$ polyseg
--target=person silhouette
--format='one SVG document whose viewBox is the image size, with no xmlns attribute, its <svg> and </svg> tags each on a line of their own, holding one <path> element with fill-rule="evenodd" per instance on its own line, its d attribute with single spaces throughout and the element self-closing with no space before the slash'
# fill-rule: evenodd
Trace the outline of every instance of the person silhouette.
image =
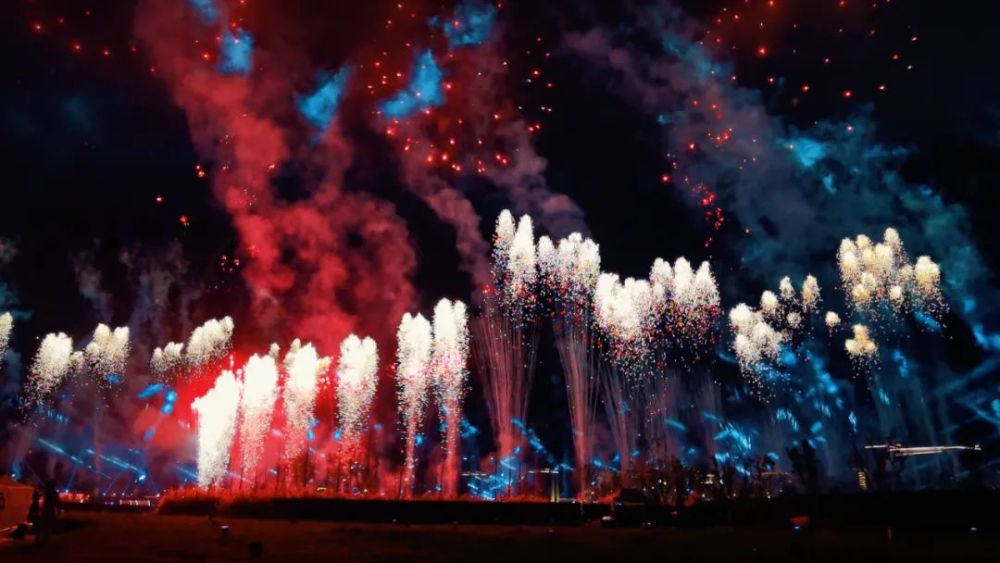
<svg viewBox="0 0 1000 563">
<path fill-rule="evenodd" d="M 56 483 L 54 479 L 49 479 L 45 485 L 42 513 L 42 523 L 40 533 L 37 537 L 38 543 L 46 543 L 53 532 L 56 522 L 57 509 L 59 501 L 58 492 L 56 488 Z"/>
<path fill-rule="evenodd" d="M 33 531 L 37 532 L 40 522 L 39 523 L 41 508 L 41 493 L 37 488 L 33 490 L 31 503 L 28 514 L 28 522 L 31 524 Z"/>
</svg>

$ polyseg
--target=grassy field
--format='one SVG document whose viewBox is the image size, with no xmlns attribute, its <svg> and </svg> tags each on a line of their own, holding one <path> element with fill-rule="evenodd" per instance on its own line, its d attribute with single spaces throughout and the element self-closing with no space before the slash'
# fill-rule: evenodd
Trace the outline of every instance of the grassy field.
<svg viewBox="0 0 1000 563">
<path fill-rule="evenodd" d="M 729 529 L 725 528 L 629 530 L 588 527 L 411 525 L 271 521 L 236 519 L 213 521 L 206 517 L 141 514 L 69 513 L 68 530 L 53 536 L 48 546 L 36 546 L 32 542 L 0 541 L 0 562 L 27 561 L 248 561 L 251 543 L 260 542 L 260 561 L 483 562 L 529 563 L 534 561 L 683 562 L 795 561 L 853 563 L 860 561 L 1000 561 L 1000 536 L 973 532 L 941 534 L 893 531 L 891 540 L 886 530 L 829 531 L 777 529 Z M 221 525 L 229 525 L 228 538 L 223 539 Z"/>
</svg>

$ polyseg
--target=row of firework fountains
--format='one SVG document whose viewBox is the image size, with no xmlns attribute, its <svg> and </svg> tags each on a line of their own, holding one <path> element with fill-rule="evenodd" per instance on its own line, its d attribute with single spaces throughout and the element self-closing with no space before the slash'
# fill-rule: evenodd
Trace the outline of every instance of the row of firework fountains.
<svg viewBox="0 0 1000 563">
<path fill-rule="evenodd" d="M 244 480 L 258 482 L 265 439 L 272 426 L 275 405 L 280 395 L 285 413 L 282 459 L 292 462 L 304 454 L 307 444 L 307 434 L 312 426 L 319 382 L 332 365 L 332 358 L 320 356 L 314 346 L 295 340 L 278 367 L 279 348 L 273 344 L 268 355 L 252 355 L 241 371 L 224 370 L 207 393 L 193 402 L 192 407 L 198 418 L 198 482 L 202 487 L 223 486 L 228 474 L 233 443 L 238 439 L 239 449 L 238 469 Z M 397 381 L 403 425 L 406 431 L 407 471 L 404 486 L 412 488 L 416 440 L 429 394 L 432 390 L 447 428 L 444 444 L 447 452 L 446 467 L 455 467 L 455 472 L 446 472 L 442 486 L 445 494 L 457 495 L 458 433 L 450 429 L 459 427 L 465 385 L 468 342 L 467 313 L 463 302 L 441 300 L 434 309 L 433 325 L 421 315 L 405 315 L 399 326 L 397 354 Z M 379 360 L 377 345 L 373 339 L 350 335 L 341 343 L 336 370 L 337 417 L 342 435 L 341 463 L 348 465 L 364 462 L 366 445 L 363 436 L 366 431 L 378 380 Z M 278 386 L 282 369 L 285 375 L 283 385 Z"/>
<path fill-rule="evenodd" d="M 439 474 L 440 491 L 446 496 L 459 495 L 460 435 L 471 354 L 481 381 L 499 459 L 511 473 L 518 473 L 519 427 L 526 418 L 542 321 L 550 320 L 564 376 L 572 430 L 578 494 L 584 495 L 592 482 L 588 471 L 593 455 L 598 404 L 602 404 L 624 473 L 646 419 L 677 389 L 665 374 L 679 374 L 689 380 L 711 378 L 705 367 L 720 333 L 721 306 L 718 285 L 707 261 L 694 268 L 684 257 L 671 262 L 657 258 L 647 279 L 622 278 L 602 271 L 599 245 L 577 233 L 556 242 L 545 236 L 536 238 L 528 215 L 517 220 L 506 210 L 497 219 L 492 258 L 493 286 L 485 289 L 479 313 L 471 319 L 464 303 L 441 299 L 430 321 L 420 314 L 405 314 L 398 325 L 395 369 L 398 409 L 405 442 L 401 495 L 413 494 L 418 464 L 418 440 L 432 403 L 440 415 L 445 459 Z M 241 369 L 223 369 L 210 390 L 190 405 L 197 416 L 198 484 L 203 487 L 223 486 L 232 465 L 247 482 L 258 483 L 265 441 L 272 429 L 279 397 L 284 410 L 282 459 L 290 464 L 306 452 L 319 387 L 334 361 L 296 339 L 282 357 L 277 343 L 264 355 L 252 355 Z M 926 255 L 910 263 L 898 233 L 889 227 L 878 244 L 864 235 L 842 241 L 837 255 L 843 289 L 853 318 L 869 319 L 869 324 L 854 324 L 843 348 L 861 369 L 878 359 L 878 347 L 871 327 L 890 317 L 916 311 L 939 318 L 944 311 L 939 267 Z M 789 278 L 781 279 L 777 292 L 764 291 L 757 308 L 741 303 L 729 311 L 730 347 L 751 388 L 766 392 L 767 374 L 784 347 L 810 330 L 811 319 L 822 314 L 819 280 L 809 274 L 797 290 Z M 38 348 L 24 391 L 27 404 L 42 404 L 70 376 L 88 373 L 102 386 L 111 374 L 123 374 L 130 349 L 128 327 L 111 328 L 101 324 L 84 350 L 74 351 L 72 339 L 62 333 L 46 335 Z M 343 464 L 365 463 L 366 435 L 379 376 L 379 356 L 376 341 L 351 334 L 341 344 L 335 372 L 337 419 L 342 437 Z M 154 350 L 149 370 L 163 380 L 213 364 L 228 355 L 234 324 L 228 317 L 199 326 L 185 343 L 173 342 Z M 821 320 L 831 336 L 840 329 L 841 315 L 828 309 Z M 9 314 L 0 316 L 0 352 L 5 348 L 13 323 Z M 693 397 L 705 381 L 688 386 Z"/>
</svg>

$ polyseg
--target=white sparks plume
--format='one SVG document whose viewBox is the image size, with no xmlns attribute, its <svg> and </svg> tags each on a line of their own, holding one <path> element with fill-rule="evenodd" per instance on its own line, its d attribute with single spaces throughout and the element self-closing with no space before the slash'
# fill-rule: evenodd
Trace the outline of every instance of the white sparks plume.
<svg viewBox="0 0 1000 563">
<path fill-rule="evenodd" d="M 805 313 L 810 313 L 815 311 L 821 299 L 821 290 L 818 283 L 817 278 L 812 275 L 807 275 L 801 287 L 801 296 L 802 308 Z"/>
<path fill-rule="evenodd" d="M 264 449 L 264 440 L 271 426 L 274 408 L 278 393 L 279 372 L 275 359 L 272 355 L 262 356 L 254 354 L 244 366 L 241 384 L 240 407 L 241 416 L 239 437 L 241 454 L 241 470 L 244 478 L 254 480 Z"/>
<path fill-rule="evenodd" d="M 4 312 L 0 317 L 0 361 L 1 361 L 7 349 L 13 326 L 13 316 L 8 312 Z"/>
<path fill-rule="evenodd" d="M 25 386 L 25 391 L 29 404 L 38 404 L 44 401 L 63 381 L 71 370 L 71 357 L 73 353 L 72 339 L 63 333 L 50 333 L 44 337 L 38 349 L 30 370 L 30 377 Z"/>
<path fill-rule="evenodd" d="M 825 315 L 824 321 L 826 325 L 831 331 L 839 325 L 841 321 L 839 314 L 833 311 L 827 311 Z"/>
<path fill-rule="evenodd" d="M 197 454 L 198 484 L 203 488 L 222 485 L 229 466 L 230 452 L 235 431 L 240 398 L 240 387 L 234 374 L 227 370 L 219 375 L 212 389 L 192 402 L 191 407 L 198 417 L 198 450 Z"/>
<path fill-rule="evenodd" d="M 445 469 L 443 481 L 443 491 L 446 496 L 454 496 L 457 492 L 459 464 L 458 459 L 459 429 L 462 418 L 462 405 L 466 391 L 467 369 L 469 346 L 468 322 L 466 306 L 460 301 L 452 302 L 443 298 L 434 308 L 432 355 L 432 367 L 440 411 L 446 427 L 444 444 L 446 452 Z"/>
<path fill-rule="evenodd" d="M 362 433 L 368 420 L 372 401 L 376 390 L 378 366 L 378 353 L 375 341 L 369 337 L 362 339 L 352 333 L 341 343 L 339 360 L 337 368 L 337 383 L 338 417 L 346 438 L 350 440 L 357 439 Z"/>
<path fill-rule="evenodd" d="M 877 356 L 878 347 L 874 341 L 870 338 L 869 329 L 864 325 L 860 324 L 856 324 L 852 327 L 853 333 L 853 338 L 845 339 L 845 349 L 852 359 L 862 363 L 868 363 L 874 360 Z"/>
<path fill-rule="evenodd" d="M 302 345 L 299 339 L 295 339 L 284 357 L 284 366 L 287 374 L 283 395 L 286 418 L 285 445 L 285 460 L 292 460 L 305 451 L 307 434 L 314 418 L 314 411 L 319 379 L 330 367 L 331 359 L 319 356 L 315 348 L 310 344 Z"/>
<path fill-rule="evenodd" d="M 155 348 L 150 361 L 150 369 L 153 374 L 160 377 L 172 374 L 182 367 L 184 361 L 183 352 L 183 343 L 175 342 L 170 342 L 163 347 L 159 347 Z"/>
<path fill-rule="evenodd" d="M 93 369 L 96 375 L 103 376 L 114 374 L 122 375 L 124 373 L 130 347 L 129 342 L 129 327 L 118 327 L 113 330 L 105 324 L 99 324 L 94 332 L 92 340 L 85 349 L 85 355 L 88 363 Z"/>
<path fill-rule="evenodd" d="M 188 363 L 193 367 L 198 367 L 223 357 L 228 352 L 231 345 L 231 339 L 235 325 L 229 316 L 220 319 L 211 319 L 193 331 L 187 343 L 186 352 Z"/>
<path fill-rule="evenodd" d="M 398 401 L 405 433 L 405 470 L 404 482 L 407 494 L 411 493 L 415 477 L 416 459 L 416 438 L 421 429 L 432 375 L 431 369 L 432 328 L 429 321 L 419 313 L 415 316 L 404 313 L 397 332 L 397 357 L 396 376 Z"/>
<path fill-rule="evenodd" d="M 879 305 L 885 303 L 895 312 L 917 308 L 937 318 L 941 317 L 946 308 L 940 289 L 940 267 L 927 256 L 919 257 L 915 265 L 909 262 L 898 232 L 891 227 L 884 232 L 883 242 L 874 244 L 866 235 L 860 235 L 853 240 L 846 238 L 841 241 L 837 256 L 843 289 L 848 292 L 849 302 L 855 310 L 869 314 L 877 321 L 880 313 Z"/>
</svg>

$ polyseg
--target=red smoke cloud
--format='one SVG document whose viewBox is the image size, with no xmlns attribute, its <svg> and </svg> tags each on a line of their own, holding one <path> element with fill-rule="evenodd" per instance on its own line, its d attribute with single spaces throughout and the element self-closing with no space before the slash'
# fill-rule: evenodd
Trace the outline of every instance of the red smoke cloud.
<svg viewBox="0 0 1000 563">
<path fill-rule="evenodd" d="M 519 78 L 510 76 L 502 44 L 502 28 L 491 40 L 472 48 L 460 48 L 436 55 L 445 72 L 445 101 L 443 106 L 417 113 L 403 121 L 384 120 L 398 148 L 405 186 L 421 198 L 441 219 L 455 228 L 461 268 L 469 274 L 480 290 L 490 282 L 489 244 L 480 233 L 481 218 L 466 195 L 457 187 L 459 179 L 469 175 L 476 175 L 489 179 L 499 192 L 500 199 L 517 214 L 531 214 L 540 226 L 557 238 L 575 231 L 587 232 L 582 210 L 566 195 L 552 192 L 543 176 L 548 162 L 536 153 L 531 136 L 532 128 L 509 95 L 507 84 Z M 484 219 L 492 232 L 493 217 Z"/>
<path fill-rule="evenodd" d="M 178 106 L 185 111 L 193 142 L 200 155 L 214 162 L 213 188 L 218 201 L 232 217 L 242 251 L 250 257 L 242 273 L 253 294 L 254 316 L 261 327 L 283 338 L 298 336 L 314 342 L 329 354 L 350 331 L 384 337 L 413 302 L 414 290 L 409 280 L 416 264 L 406 227 L 391 204 L 364 193 L 346 192 L 342 185 L 343 172 L 351 161 L 351 152 L 334 125 L 320 140 L 308 140 L 306 126 L 296 118 L 293 101 L 295 93 L 290 78 L 297 61 L 283 60 L 255 44 L 253 71 L 247 75 L 223 75 L 216 71 L 219 25 L 229 25 L 224 11 L 217 26 L 204 26 L 187 4 L 169 0 L 150 0 L 137 7 L 136 35 L 147 44 L 155 74 L 167 83 Z M 291 201 L 276 194 L 272 181 L 275 170 L 291 165 L 308 184 L 305 196 Z"/>
</svg>

